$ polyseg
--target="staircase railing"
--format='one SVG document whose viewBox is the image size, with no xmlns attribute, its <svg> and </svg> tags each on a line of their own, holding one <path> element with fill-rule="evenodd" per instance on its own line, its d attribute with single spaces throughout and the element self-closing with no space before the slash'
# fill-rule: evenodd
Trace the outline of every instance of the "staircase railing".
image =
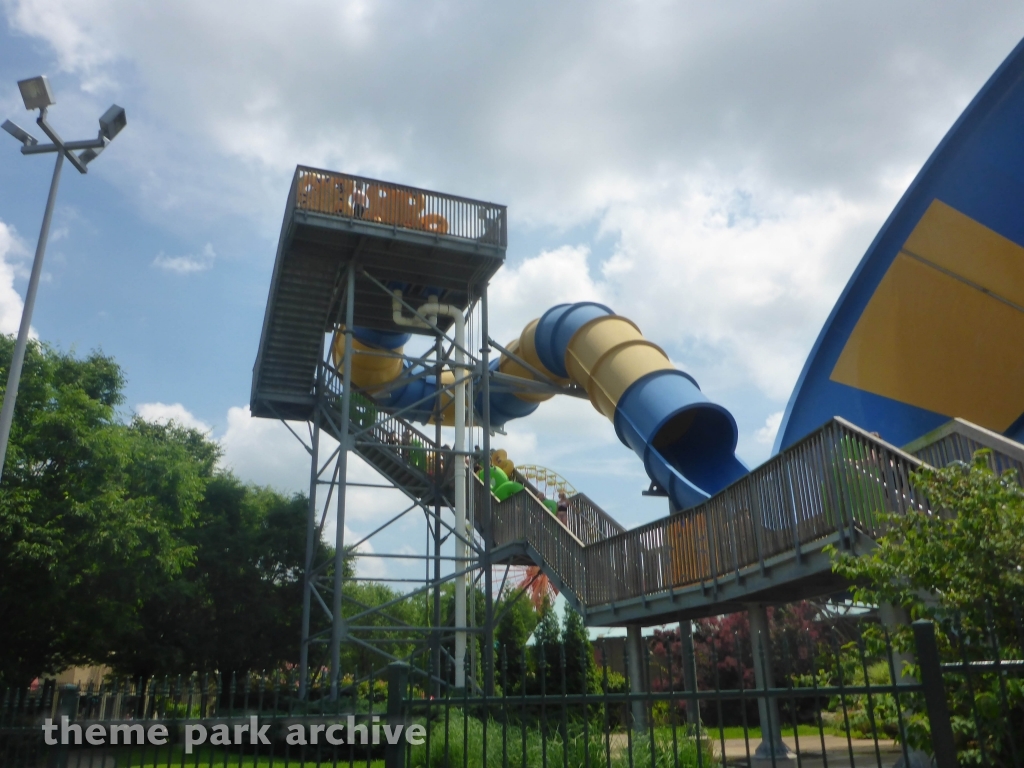
<svg viewBox="0 0 1024 768">
<path fill-rule="evenodd" d="M 527 489 L 500 502 L 493 495 L 491 499 L 493 540 L 496 545 L 518 542 L 527 542 L 536 550 L 543 562 L 542 568 L 557 576 L 564 586 L 579 597 L 585 594 L 586 577 L 585 546 L 569 529 L 562 525 L 540 500 Z M 474 488 L 476 508 L 482 509 L 486 498 L 483 483 L 475 477 Z"/>
<path fill-rule="evenodd" d="M 579 493 L 567 498 L 567 513 L 564 525 L 585 545 L 625 532 L 625 528 L 612 518 L 584 494 Z M 531 480 L 518 470 L 514 470 L 512 479 L 521 483 L 541 501 L 544 497 Z"/>
<path fill-rule="evenodd" d="M 354 391 L 350 401 L 350 429 L 357 434 L 355 440 L 355 450 L 363 458 L 382 470 L 368 453 L 365 448 L 375 448 L 383 450 L 394 459 L 405 464 L 405 468 L 413 472 L 423 484 L 433 485 L 435 472 L 440 472 L 439 485 L 443 492 L 450 490 L 455 468 L 446 463 L 444 454 L 428 447 L 434 441 L 409 422 L 380 409 L 372 400 Z M 340 409 L 341 394 L 329 388 Z M 336 431 L 333 424 L 325 423 L 324 427 L 332 434 Z"/>
</svg>

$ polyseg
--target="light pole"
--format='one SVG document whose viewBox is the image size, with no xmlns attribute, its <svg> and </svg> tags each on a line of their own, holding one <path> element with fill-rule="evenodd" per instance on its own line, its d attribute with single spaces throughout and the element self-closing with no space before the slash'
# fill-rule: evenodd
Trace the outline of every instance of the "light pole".
<svg viewBox="0 0 1024 768">
<path fill-rule="evenodd" d="M 63 161 L 65 157 L 82 174 L 87 173 L 87 167 L 126 125 L 125 109 L 113 104 L 99 119 L 100 128 L 97 138 L 79 141 L 64 142 L 46 121 L 47 108 L 55 103 L 47 78 L 39 76 L 17 82 L 26 108 L 30 111 L 39 109 L 37 123 L 52 143 L 40 145 L 36 138 L 7 119 L 0 127 L 22 143 L 21 153 L 27 155 L 55 152 L 57 156 L 29 281 L 20 325 L 0 414 L 0 478 L 3 471 L 20 379 L 35 300 Z"/>
</svg>

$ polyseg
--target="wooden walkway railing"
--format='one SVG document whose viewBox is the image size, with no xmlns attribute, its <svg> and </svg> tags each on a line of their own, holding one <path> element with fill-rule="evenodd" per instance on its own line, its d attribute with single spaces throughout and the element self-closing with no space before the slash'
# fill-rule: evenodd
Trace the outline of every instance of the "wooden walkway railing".
<svg viewBox="0 0 1024 768">
<path fill-rule="evenodd" d="M 715 580 L 808 546 L 841 531 L 859 531 L 873 537 L 881 533 L 878 512 L 900 513 L 927 507 L 910 483 L 910 475 L 922 462 L 840 419 L 836 419 L 696 508 L 597 540 L 583 541 L 551 515 L 535 496 L 524 491 L 500 503 L 492 499 L 495 545 L 525 540 L 537 551 L 546 566 L 589 608 Z M 478 505 L 483 503 L 483 487 L 477 482 Z"/>
<path fill-rule="evenodd" d="M 971 463 L 974 453 L 980 449 L 989 449 L 988 464 L 998 474 L 1013 469 L 1016 473 L 1018 482 L 1024 485 L 1024 451 L 1020 444 L 1001 435 L 961 419 L 953 419 L 932 432 L 906 446 L 905 450 L 933 466 L 942 468 L 955 461 Z"/>
</svg>

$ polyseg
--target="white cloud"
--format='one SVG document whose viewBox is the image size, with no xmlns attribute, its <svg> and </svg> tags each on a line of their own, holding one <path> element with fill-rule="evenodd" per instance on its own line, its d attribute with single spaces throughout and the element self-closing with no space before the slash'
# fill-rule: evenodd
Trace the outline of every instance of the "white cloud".
<svg viewBox="0 0 1024 768">
<path fill-rule="evenodd" d="M 132 122 L 120 150 L 136 169 L 131 182 L 147 205 L 154 200 L 196 216 L 239 212 L 260 223 L 278 219 L 283 186 L 296 162 L 375 174 L 515 203 L 515 220 L 574 225 L 646 188 L 686 175 L 758 171 L 783 187 L 813 192 L 837 188 L 842 195 L 873 194 L 885 173 L 919 166 L 963 106 L 1021 35 L 1024 12 L 1017 4 L 944 4 L 940 13 L 918 3 L 810 6 L 796 1 L 754 7 L 734 2 L 621 5 L 611 2 L 485 4 L 449 1 L 409 13 L 406 2 L 311 0 L 296 7 L 263 2 L 181 0 L 172 7 L 112 0 L 8 0 L 7 15 L 12 29 L 50 44 L 59 67 L 78 78 L 83 91 L 99 99 L 135 85 Z M 447 87 L 457 71 L 459 88 Z"/>
<path fill-rule="evenodd" d="M 810 344 L 871 235 L 878 216 L 893 200 L 876 205 L 857 204 L 834 195 L 806 196 L 774 190 L 762 182 L 739 179 L 712 183 L 698 179 L 683 179 L 634 196 L 603 214 L 601 227 L 618 241 L 611 255 L 599 262 L 585 245 L 560 247 L 507 267 L 491 294 L 491 326 L 502 341 L 517 336 L 524 324 L 556 303 L 586 300 L 602 301 L 639 324 L 646 337 L 713 375 L 701 384 L 707 390 L 749 382 L 773 399 L 784 399 L 793 385 Z"/>
<path fill-rule="evenodd" d="M 722 179 L 713 184 L 701 179 L 686 179 L 609 210 L 602 226 L 620 237 L 615 254 L 606 263 L 613 267 L 599 286 L 617 311 L 634 319 L 653 341 L 707 369 L 727 369 L 726 382 L 700 382 L 731 385 L 750 382 L 774 400 L 788 396 L 811 342 L 874 231 L 876 221 L 895 199 L 875 204 L 859 203 L 834 195 L 804 195 L 775 189 L 761 180 Z"/>
<path fill-rule="evenodd" d="M 771 414 L 766 418 L 764 426 L 756 430 L 754 437 L 757 442 L 763 445 L 770 446 L 773 444 L 782 420 L 784 411 L 778 411 Z"/>
<path fill-rule="evenodd" d="M 300 492 L 309 493 L 309 454 L 299 442 L 280 421 L 269 419 L 257 419 L 250 416 L 248 407 L 230 407 L 227 414 L 227 428 L 219 439 L 223 452 L 222 465 L 231 470 L 243 480 L 265 486 L 269 486 L 288 493 Z M 292 426 L 308 444 L 309 437 L 306 425 L 293 422 Z"/>
<path fill-rule="evenodd" d="M 0 221 L 0 334 L 17 334 L 20 324 L 24 304 L 21 297 L 14 287 L 15 275 L 20 266 L 19 259 L 27 255 L 25 247 L 13 228 Z M 31 334 L 35 339 L 37 335 L 33 328 Z"/>
<path fill-rule="evenodd" d="M 160 253 L 151 264 L 155 267 L 180 274 L 187 274 L 209 270 L 213 265 L 216 255 L 211 244 L 207 243 L 198 255 L 170 256 Z"/>
<path fill-rule="evenodd" d="M 136 406 L 135 413 L 144 420 L 155 423 L 166 424 L 173 422 L 181 426 L 198 430 L 202 432 L 208 433 L 212 430 L 209 425 L 197 418 L 181 403 L 167 404 L 159 402 L 143 403 Z"/>
<path fill-rule="evenodd" d="M 966 104 L 1024 32 L 1024 6 L 1017 3 L 742 4 L 736 1 L 621 4 L 602 0 L 497 4 L 450 0 L 415 8 L 397 0 L 310 0 L 297 5 L 262 2 L 183 0 L 170 5 L 99 0 L 5 0 L 9 29 L 48 45 L 69 89 L 61 109 L 91 121 L 112 99 L 129 105 L 130 125 L 96 169 L 137 202 L 139 214 L 168 229 L 256 229 L 268 244 L 252 261 L 267 267 L 292 171 L 297 163 L 334 168 L 509 203 L 510 261 L 492 283 L 490 331 L 503 344 L 555 302 L 601 300 L 632 319 L 674 359 L 683 360 L 712 400 L 732 397 L 764 404 L 740 426 L 752 446 L 763 419 L 785 400 L 828 309 L 896 199 Z M 625 477 L 639 465 L 587 403 L 551 401 L 532 418 L 512 423 L 498 445 L 555 469 Z M 247 479 L 290 490 L 308 490 L 308 457 L 280 424 L 249 419 L 243 409 L 232 409 L 222 441 L 226 463 Z M 158 256 L 153 266 L 186 275 L 211 268 L 216 257 L 210 244 L 197 255 Z M 0 329 L 18 305 L 6 259 L 0 267 Z M 368 498 L 352 506 L 352 526 L 381 508 Z"/>
<path fill-rule="evenodd" d="M 543 252 L 518 264 L 506 266 L 490 293 L 490 328 L 492 336 L 502 344 L 518 337 L 525 325 L 555 304 L 579 301 L 604 301 L 604 288 L 591 278 L 588 264 L 590 249 L 586 246 L 565 246 L 552 250 Z"/>
</svg>

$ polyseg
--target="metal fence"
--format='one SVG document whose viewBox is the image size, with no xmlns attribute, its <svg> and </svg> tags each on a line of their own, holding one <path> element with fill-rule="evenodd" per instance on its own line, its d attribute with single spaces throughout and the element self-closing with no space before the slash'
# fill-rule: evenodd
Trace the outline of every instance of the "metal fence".
<svg viewBox="0 0 1024 768">
<path fill-rule="evenodd" d="M 507 244 L 507 224 L 506 207 L 498 205 L 363 177 L 299 166 L 296 171 L 289 197 L 289 206 L 330 216 L 469 240 L 504 248 Z"/>
<path fill-rule="evenodd" d="M 1024 662 L 1004 659 L 993 644 L 965 649 L 960 628 L 916 622 L 913 627 L 914 678 L 901 677 L 901 659 L 885 630 L 875 625 L 865 632 L 834 627 L 819 637 L 774 638 L 775 686 L 747 685 L 753 661 L 749 638 L 706 643 L 690 662 L 681 649 L 643 646 L 644 691 L 633 690 L 600 653 L 601 665 L 579 663 L 591 649 L 558 644 L 538 645 L 514 660 L 502 649 L 497 695 L 450 689 L 440 698 L 427 696 L 407 664 L 391 664 L 382 677 L 347 678 L 337 701 L 320 698 L 330 689 L 313 681 L 310 700 L 300 701 L 295 675 L 204 676 L 111 683 L 88 689 L 46 683 L 36 689 L 0 693 L 0 760 L 4 766 L 153 766 L 387 766 L 594 768 L 795 764 L 885 767 L 913 758 L 915 746 L 932 755 L 938 768 L 967 764 L 1021 766 L 1024 705 L 1019 676 Z M 754 763 L 774 733 L 787 745 L 789 759 L 777 751 Z M 700 668 L 688 678 L 682 673 L 688 663 Z"/>
</svg>

